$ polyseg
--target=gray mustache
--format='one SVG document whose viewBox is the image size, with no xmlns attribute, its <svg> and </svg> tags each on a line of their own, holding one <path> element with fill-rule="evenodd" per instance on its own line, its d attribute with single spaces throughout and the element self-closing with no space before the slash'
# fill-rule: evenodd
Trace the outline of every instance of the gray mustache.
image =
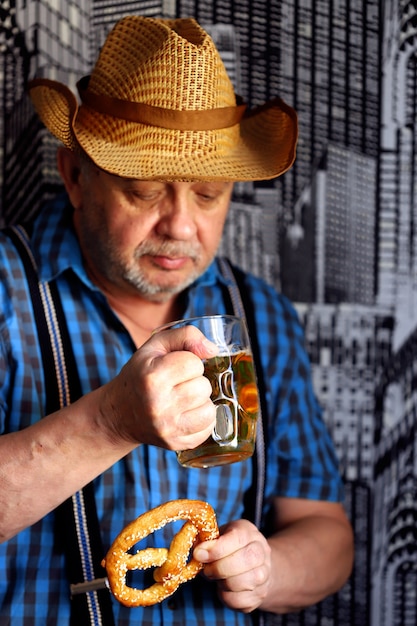
<svg viewBox="0 0 417 626">
<path fill-rule="evenodd" d="M 179 257 L 187 256 L 194 259 L 198 258 L 200 250 L 200 246 L 188 244 L 181 244 L 169 242 L 163 242 L 159 244 L 153 244 L 148 242 L 144 242 L 137 247 L 135 251 L 135 258 L 139 258 L 144 255 L 162 256 Z"/>
</svg>

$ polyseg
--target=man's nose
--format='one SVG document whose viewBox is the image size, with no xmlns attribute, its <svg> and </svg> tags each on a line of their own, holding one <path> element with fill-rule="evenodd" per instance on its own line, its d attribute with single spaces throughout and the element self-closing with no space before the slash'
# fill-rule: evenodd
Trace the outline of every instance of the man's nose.
<svg viewBox="0 0 417 626">
<path fill-rule="evenodd" d="M 195 236 L 197 229 L 193 210 L 189 202 L 186 197 L 180 194 L 173 194 L 169 200 L 166 200 L 156 228 L 159 235 L 178 240 L 190 240 Z"/>
</svg>

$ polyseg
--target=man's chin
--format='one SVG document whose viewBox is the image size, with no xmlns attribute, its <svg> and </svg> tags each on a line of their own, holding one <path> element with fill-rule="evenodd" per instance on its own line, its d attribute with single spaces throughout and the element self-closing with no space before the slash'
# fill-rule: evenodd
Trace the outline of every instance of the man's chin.
<svg viewBox="0 0 417 626">
<path fill-rule="evenodd" d="M 183 289 L 177 290 L 165 290 L 156 292 L 146 291 L 141 290 L 140 294 L 144 300 L 155 303 L 159 303 L 161 304 L 166 302 L 176 297 Z"/>
<path fill-rule="evenodd" d="M 148 276 L 140 273 L 126 276 L 127 281 L 137 290 L 144 299 L 155 302 L 164 302 L 178 295 L 191 285 L 203 274 L 207 267 L 207 265 L 202 268 L 198 268 L 194 267 L 192 272 L 188 271 L 154 272 L 150 271 Z"/>
<path fill-rule="evenodd" d="M 196 280 L 197 276 L 193 276 L 176 284 L 172 283 L 168 285 L 155 284 L 149 283 L 145 285 L 144 283 L 133 285 L 142 297 L 147 300 L 154 302 L 161 303 L 165 302 L 175 297 L 187 288 Z"/>
</svg>

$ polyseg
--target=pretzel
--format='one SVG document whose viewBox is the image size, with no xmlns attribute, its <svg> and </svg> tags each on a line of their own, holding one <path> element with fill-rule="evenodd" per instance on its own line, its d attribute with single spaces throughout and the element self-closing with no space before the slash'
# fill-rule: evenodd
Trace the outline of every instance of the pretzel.
<svg viewBox="0 0 417 626">
<path fill-rule="evenodd" d="M 143 514 L 124 528 L 114 541 L 102 563 L 106 569 L 111 592 L 119 602 L 129 607 L 138 606 L 149 606 L 162 601 L 174 593 L 179 585 L 195 577 L 204 565 L 189 555 L 190 551 L 198 542 L 217 538 L 219 534 L 215 513 L 209 503 L 198 500 L 179 499 L 165 503 Z M 172 540 L 169 548 L 147 548 L 132 554 L 126 552 L 145 537 L 169 523 L 180 519 L 187 520 Z M 156 567 L 153 574 L 155 583 L 143 591 L 126 585 L 127 570 L 146 569 Z"/>
</svg>

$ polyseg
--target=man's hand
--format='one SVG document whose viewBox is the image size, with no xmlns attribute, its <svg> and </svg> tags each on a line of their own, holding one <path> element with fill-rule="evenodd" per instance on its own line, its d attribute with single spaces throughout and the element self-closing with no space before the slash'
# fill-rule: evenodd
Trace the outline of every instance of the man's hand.
<svg viewBox="0 0 417 626">
<path fill-rule="evenodd" d="M 194 557 L 205 564 L 204 575 L 209 579 L 217 582 L 219 598 L 230 608 L 244 612 L 251 612 L 259 606 L 267 595 L 271 580 L 271 549 L 266 539 L 252 523 L 246 520 L 237 520 L 221 527 L 220 532 L 220 537 L 216 540 L 199 544 L 193 552 Z"/>
<path fill-rule="evenodd" d="M 292 612 L 314 604 L 340 589 L 350 574 L 353 560 L 353 530 L 340 503 L 281 497 L 274 500 L 276 532 L 266 539 L 253 524 L 246 520 L 234 521 L 220 528 L 220 537 L 214 541 L 201 543 L 194 550 L 194 557 L 205 564 L 204 575 L 209 579 L 217 582 L 219 597 L 229 607 L 246 613 L 258 608 L 278 614 Z"/>
<path fill-rule="evenodd" d="M 212 431 L 215 423 L 215 408 L 210 399 L 211 393 L 211 386 L 207 378 L 203 376 L 204 369 L 202 359 L 217 354 L 217 347 L 206 339 L 198 329 L 192 326 L 187 326 L 179 329 L 164 331 L 156 334 L 138 349 L 116 378 L 105 386 L 101 404 L 99 425 L 108 430 L 111 438 L 120 438 L 130 442 L 151 444 L 173 450 L 190 449 L 205 441 Z"/>
</svg>

